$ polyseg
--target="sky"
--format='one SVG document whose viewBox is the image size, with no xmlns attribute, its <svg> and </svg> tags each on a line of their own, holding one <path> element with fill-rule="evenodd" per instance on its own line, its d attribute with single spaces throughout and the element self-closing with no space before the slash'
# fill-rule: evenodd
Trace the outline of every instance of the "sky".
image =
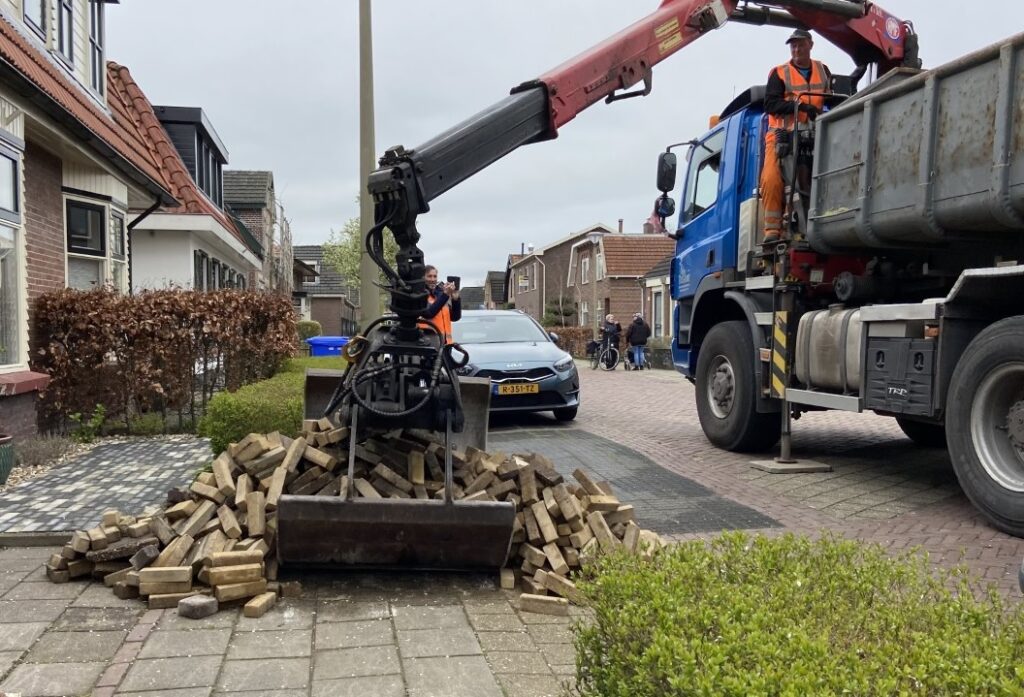
<svg viewBox="0 0 1024 697">
<path fill-rule="evenodd" d="M 359 212 L 358 3 L 354 0 L 309 0 L 299 3 L 264 0 L 126 0 L 107 6 L 107 57 L 128 67 L 153 104 L 202 107 L 229 152 L 228 168 L 271 170 L 296 244 L 320 244 Z M 438 266 L 442 275 L 461 275 L 464 285 L 481 285 L 487 270 L 504 270 L 507 256 L 530 244 L 540 247 L 596 222 L 616 227 L 621 217 L 625 232 L 639 232 L 655 200 L 656 156 L 667 144 L 695 138 L 738 92 L 765 81 L 770 68 L 789 59 L 784 42 L 790 29 L 729 24 L 701 38 L 655 67 L 651 96 L 591 107 L 562 129 L 557 139 L 523 147 L 432 202 L 430 212 L 417 221 L 427 262 Z M 412 148 L 505 97 L 512 87 L 546 72 L 656 9 L 658 0 L 517 0 L 513 3 L 472 0 L 373 0 L 376 152 L 397 144 Z M 925 67 L 933 67 L 1020 31 L 1020 0 L 992 0 L 973 13 L 952 0 L 885 0 L 880 6 L 916 26 Z M 838 74 L 852 71 L 849 57 L 819 38 L 812 54 Z"/>
</svg>

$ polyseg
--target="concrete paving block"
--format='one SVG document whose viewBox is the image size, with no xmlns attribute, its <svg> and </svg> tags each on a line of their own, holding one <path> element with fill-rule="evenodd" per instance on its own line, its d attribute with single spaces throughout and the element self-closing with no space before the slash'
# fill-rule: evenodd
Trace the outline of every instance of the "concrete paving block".
<svg viewBox="0 0 1024 697">
<path fill-rule="evenodd" d="M 0 624 L 6 623 L 29 622 L 52 622 L 64 612 L 68 604 L 67 600 L 48 600 L 36 601 L 26 600 L 24 601 L 0 601 Z"/>
<path fill-rule="evenodd" d="M 391 646 L 357 648 L 317 651 L 314 655 L 313 678 L 314 682 L 333 679 L 399 674 L 401 673 L 401 665 L 396 647 Z"/>
<path fill-rule="evenodd" d="M 396 642 L 391 621 L 384 619 L 360 621 L 319 623 L 316 629 L 315 650 L 323 650 L 388 645 L 392 645 Z"/>
<path fill-rule="evenodd" d="M 401 630 L 397 632 L 399 650 L 402 658 L 442 657 L 447 656 L 467 656 L 480 655 L 483 651 L 472 629 L 468 627 L 450 627 L 440 631 L 433 629 Z"/>
<path fill-rule="evenodd" d="M 139 654 L 140 659 L 211 655 L 223 655 L 228 647 L 232 631 L 226 627 L 220 629 L 170 630 L 158 630 L 151 633 Z"/>
<path fill-rule="evenodd" d="M 472 657 L 424 658 L 403 660 L 403 665 L 409 693 L 418 697 L 502 697 L 503 693 L 490 670 L 486 661 L 481 655 Z"/>
<path fill-rule="evenodd" d="M 391 617 L 391 612 L 387 603 L 382 601 L 350 601 L 346 599 L 339 599 L 335 600 L 318 600 L 316 619 L 317 623 L 384 619 Z"/>
<path fill-rule="evenodd" d="M 239 631 L 252 630 L 312 629 L 316 605 L 314 601 L 299 600 L 283 598 L 278 603 L 275 608 L 260 618 L 249 618 L 239 615 L 236 626 Z"/>
<path fill-rule="evenodd" d="M 387 676 L 373 676 L 335 680 L 314 681 L 312 687 L 312 697 L 364 697 L 370 695 L 377 697 L 405 697 L 407 693 L 401 675 L 389 675 Z"/>
<path fill-rule="evenodd" d="M 129 629 L 133 627 L 145 608 L 136 603 L 136 607 L 117 607 L 103 608 L 81 607 L 69 607 L 53 625 L 52 630 L 57 631 L 95 631 Z"/>
<path fill-rule="evenodd" d="M 89 693 L 106 666 L 103 662 L 86 663 L 21 664 L 15 668 L 7 679 L 0 683 L 0 693 L 31 695 L 35 697 L 58 697 L 66 695 L 80 695 Z"/>
<path fill-rule="evenodd" d="M 5 675 L 22 655 L 24 651 L 0 651 L 0 676 Z"/>
<path fill-rule="evenodd" d="M 217 613 L 219 608 L 219 604 L 217 600 L 210 596 L 200 595 L 196 595 L 181 599 L 178 603 L 177 613 L 180 617 L 195 620 L 201 619 Z"/>
<path fill-rule="evenodd" d="M 492 651 L 537 650 L 537 646 L 531 636 L 525 632 L 505 631 L 483 631 L 476 634 L 477 639 L 485 654 Z"/>
<path fill-rule="evenodd" d="M 25 663 L 54 663 L 63 662 L 68 663 L 110 661 L 114 656 L 123 642 L 127 632 L 123 630 L 117 631 L 80 632 L 51 632 L 43 634 L 24 658 Z"/>
<path fill-rule="evenodd" d="M 188 629 L 201 629 L 232 628 L 237 618 L 237 611 L 225 611 L 200 619 L 192 619 L 179 616 L 176 609 L 165 611 L 155 611 L 163 613 L 158 622 L 157 626 L 158 630 Z"/>
<path fill-rule="evenodd" d="M 105 586 L 101 583 L 92 583 L 71 603 L 71 607 L 120 607 L 137 609 L 139 605 L 138 599 L 121 599 L 116 596 L 113 589 Z"/>
<path fill-rule="evenodd" d="M 263 631 L 245 630 L 233 633 L 227 653 L 228 660 L 271 658 L 308 657 L 312 655 L 312 630 L 293 629 L 278 631 Z M 323 625 L 317 628 L 318 639 L 325 628 L 331 625 Z"/>
<path fill-rule="evenodd" d="M 86 585 L 78 583 L 54 583 L 47 581 L 43 582 L 22 582 L 4 594 L 2 600 L 36 600 L 59 599 L 74 600 L 83 590 Z"/>
<path fill-rule="evenodd" d="M 438 629 L 456 627 L 468 627 L 468 621 L 465 611 L 461 605 L 453 605 L 433 607 L 429 606 L 403 606 L 392 603 L 391 609 L 396 629 L 401 630 L 428 629 Z"/>
<path fill-rule="evenodd" d="M 479 615 L 473 614 L 469 615 L 469 620 L 472 627 L 478 631 L 525 631 L 524 623 L 511 611 L 506 614 L 483 614 Z"/>
<path fill-rule="evenodd" d="M 563 689 L 562 682 L 565 678 L 546 675 L 526 675 L 502 674 L 497 676 L 506 697 L 561 697 L 567 692 Z"/>
<path fill-rule="evenodd" d="M 189 658 L 163 658 L 136 660 L 119 688 L 123 692 L 131 692 L 158 691 L 163 696 L 170 690 L 182 688 L 213 687 L 223 660 L 223 656 L 200 656 Z"/>
<path fill-rule="evenodd" d="M 510 651 L 494 651 L 486 653 L 486 658 L 495 674 L 509 673 L 516 674 L 551 674 L 550 669 L 545 661 L 540 659 L 536 652 Z"/>
<path fill-rule="evenodd" d="M 34 623 L 6 623 L 0 624 L 0 651 L 26 651 L 48 627 L 48 623 L 44 622 Z"/>
<path fill-rule="evenodd" d="M 234 692 L 249 690 L 266 690 L 303 689 L 309 685 L 309 675 L 310 657 L 298 657 L 296 658 L 277 658 L 253 660 L 231 660 L 225 661 L 216 684 L 217 691 Z"/>
<path fill-rule="evenodd" d="M 188 688 L 183 688 L 167 690 L 161 690 L 158 697 L 210 697 L 213 689 L 211 685 L 206 687 Z M 115 697 L 157 697 L 157 693 L 149 691 L 143 692 L 117 692 Z M 232 697 L 240 697 L 238 694 Z"/>
</svg>

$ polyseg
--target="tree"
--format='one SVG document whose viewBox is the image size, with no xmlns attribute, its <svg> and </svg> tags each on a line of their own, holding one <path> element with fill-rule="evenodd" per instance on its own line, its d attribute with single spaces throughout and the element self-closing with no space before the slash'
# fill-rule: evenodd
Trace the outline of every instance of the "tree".
<svg viewBox="0 0 1024 697">
<path fill-rule="evenodd" d="M 324 263 L 331 266 L 340 273 L 347 283 L 357 284 L 360 277 L 360 257 L 363 241 L 364 232 L 361 227 L 359 218 L 350 218 L 340 231 L 331 230 L 328 241 L 323 245 L 323 255 Z M 397 245 L 389 231 L 385 231 L 384 236 L 385 257 L 390 264 L 394 265 L 397 251 Z M 386 281 L 382 272 L 378 271 L 377 280 L 380 284 Z M 382 290 L 382 298 L 386 295 Z"/>
</svg>

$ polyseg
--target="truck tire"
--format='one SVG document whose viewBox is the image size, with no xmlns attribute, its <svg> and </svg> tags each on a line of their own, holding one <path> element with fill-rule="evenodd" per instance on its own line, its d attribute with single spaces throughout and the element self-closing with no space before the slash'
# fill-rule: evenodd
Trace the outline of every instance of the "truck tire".
<svg viewBox="0 0 1024 697">
<path fill-rule="evenodd" d="M 720 448 L 731 451 L 761 451 L 771 448 L 780 438 L 780 418 L 778 414 L 757 413 L 757 379 L 753 367 L 754 346 L 748 324 L 743 321 L 727 321 L 716 325 L 709 331 L 701 346 L 697 362 L 696 391 L 697 412 L 703 432 L 711 443 Z"/>
<path fill-rule="evenodd" d="M 1014 317 L 991 324 L 970 343 L 960 359 L 952 377 L 947 400 L 946 427 L 949 450 L 955 473 L 966 495 L 994 527 L 1015 536 L 1024 537 L 1024 317 Z"/>
<path fill-rule="evenodd" d="M 926 447 L 947 449 L 947 444 L 946 430 L 944 425 L 918 421 L 902 417 L 896 417 L 897 423 L 906 436 L 919 446 Z"/>
</svg>

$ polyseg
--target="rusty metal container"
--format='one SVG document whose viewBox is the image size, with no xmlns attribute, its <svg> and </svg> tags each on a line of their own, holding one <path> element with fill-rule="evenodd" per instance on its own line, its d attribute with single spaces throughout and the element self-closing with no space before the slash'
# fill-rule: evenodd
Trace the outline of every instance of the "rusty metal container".
<svg viewBox="0 0 1024 697">
<path fill-rule="evenodd" d="M 825 253 L 863 250 L 968 245 L 991 245 L 994 255 L 1009 240 L 1016 244 L 1024 230 L 1024 33 L 928 71 L 898 71 L 885 77 L 818 120 L 808 239 L 816 250 Z"/>
</svg>

